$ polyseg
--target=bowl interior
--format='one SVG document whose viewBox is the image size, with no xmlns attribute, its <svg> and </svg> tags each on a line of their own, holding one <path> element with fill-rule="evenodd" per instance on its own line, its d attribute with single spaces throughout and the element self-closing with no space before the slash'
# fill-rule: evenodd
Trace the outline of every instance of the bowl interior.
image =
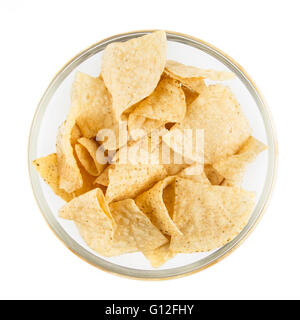
<svg viewBox="0 0 300 320">
<path fill-rule="evenodd" d="M 185 64 L 196 66 L 207 69 L 224 70 L 230 70 L 236 74 L 236 79 L 223 82 L 230 87 L 236 96 L 253 130 L 253 135 L 268 146 L 268 150 L 259 155 L 256 161 L 249 166 L 243 184 L 243 188 L 256 192 L 256 205 L 248 225 L 244 229 L 235 239 L 220 249 L 207 253 L 180 254 L 158 269 L 153 269 L 141 253 L 128 254 L 111 258 L 101 257 L 86 246 L 79 234 L 73 222 L 58 218 L 58 210 L 63 205 L 64 201 L 57 197 L 38 175 L 31 165 L 31 160 L 55 152 L 56 133 L 59 126 L 65 119 L 70 105 L 70 90 L 76 71 L 81 71 L 93 76 L 98 76 L 100 72 L 101 58 L 102 52 L 108 43 L 115 41 L 125 41 L 148 32 L 135 32 L 129 34 L 119 35 L 103 41 L 84 51 L 68 63 L 58 74 L 51 83 L 41 100 L 33 122 L 29 146 L 29 168 L 34 192 L 41 210 L 50 226 L 62 241 L 75 252 L 86 260 L 99 267 L 116 273 L 139 278 L 164 278 L 184 274 L 204 267 L 218 259 L 234 247 L 245 237 L 260 215 L 269 196 L 272 185 L 275 167 L 275 144 L 271 120 L 261 98 L 252 83 L 236 64 L 217 50 L 206 44 L 189 37 L 168 32 L 167 53 L 167 58 L 179 61 Z"/>
</svg>

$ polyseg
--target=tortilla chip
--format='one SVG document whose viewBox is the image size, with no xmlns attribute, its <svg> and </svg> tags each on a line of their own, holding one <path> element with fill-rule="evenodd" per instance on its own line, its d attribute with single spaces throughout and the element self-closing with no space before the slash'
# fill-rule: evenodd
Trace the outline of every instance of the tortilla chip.
<svg viewBox="0 0 300 320">
<path fill-rule="evenodd" d="M 254 205 L 254 194 L 239 188 L 203 185 L 190 180 L 177 178 L 175 185 L 175 200 L 173 220 L 182 233 L 182 236 L 178 235 L 172 237 L 170 247 L 171 251 L 179 253 L 206 252 L 221 247 L 233 239 L 244 227 L 247 223 L 251 215 Z"/>
<path fill-rule="evenodd" d="M 62 198 L 64 200 L 68 202 L 69 201 L 73 198 L 73 195 L 68 193 L 62 189 L 59 188 L 59 178 L 57 164 L 57 157 L 56 153 L 55 153 L 48 155 L 49 156 L 39 158 L 33 161 L 33 164 L 40 175 L 44 180 L 51 188 L 55 194 Z"/>
<path fill-rule="evenodd" d="M 187 66 L 178 62 L 172 60 L 168 60 L 166 63 L 165 72 L 176 79 L 180 81 L 188 79 L 189 80 L 195 78 L 200 80 L 206 78 L 210 80 L 219 81 L 230 80 L 234 78 L 234 74 L 231 72 L 224 71 L 206 70 L 202 69 L 192 66 Z M 185 84 L 184 82 L 181 83 Z M 188 84 L 185 85 L 189 86 Z"/>
<path fill-rule="evenodd" d="M 105 128 L 109 128 L 114 130 L 118 127 L 112 111 L 112 104 L 110 95 L 106 88 L 102 79 L 98 78 L 94 78 L 88 75 L 78 72 L 72 87 L 71 98 L 71 107 L 67 119 L 60 128 L 57 138 L 57 148 L 58 168 L 60 180 L 60 188 L 70 193 L 81 188 L 83 181 L 76 161 L 74 156 L 73 145 L 81 133 L 88 138 L 95 137 L 99 129 Z"/>
<path fill-rule="evenodd" d="M 71 144 L 74 148 L 74 146 L 79 138 L 82 136 L 81 132 L 78 126 L 76 125 L 75 124 L 71 132 Z"/>
<path fill-rule="evenodd" d="M 204 184 L 209 185 L 211 184 L 204 171 L 203 166 L 204 165 L 196 163 L 182 170 L 178 175 L 180 177 Z"/>
<path fill-rule="evenodd" d="M 152 225 L 150 221 L 136 206 L 133 200 L 128 199 L 118 202 L 112 203 L 109 207 L 111 216 L 112 216 L 115 223 L 113 235 L 104 248 L 103 235 L 101 230 L 85 223 L 80 223 L 76 222 L 80 233 L 82 237 L 89 247 L 101 254 L 109 257 L 132 252 L 147 250 L 152 250 L 167 242 L 167 239 Z"/>
<path fill-rule="evenodd" d="M 151 131 L 148 135 L 144 136 L 137 141 L 129 141 L 127 145 L 120 148 L 112 159 L 112 163 L 129 164 L 135 164 L 133 165 L 142 164 L 142 165 L 149 164 L 159 164 L 159 146 L 162 142 L 162 136 L 168 133 L 168 130 L 163 126 Z"/>
<path fill-rule="evenodd" d="M 163 233 L 170 236 L 175 235 L 181 234 L 177 227 L 174 223 L 172 219 L 173 212 L 168 212 L 167 208 L 164 202 L 163 195 L 164 189 L 174 181 L 176 177 L 169 177 L 165 179 L 156 183 L 153 187 L 142 194 L 135 199 L 137 205 L 149 218 L 154 225 Z"/>
<path fill-rule="evenodd" d="M 250 136 L 238 151 L 238 154 L 247 154 L 248 156 L 249 161 L 253 161 L 256 157 L 258 154 L 267 149 L 267 146 L 263 143 L 257 139 L 252 136 Z"/>
<path fill-rule="evenodd" d="M 107 46 L 102 55 L 102 66 L 101 73 L 105 83 L 113 98 L 113 109 L 118 120 L 126 110 L 151 94 L 159 82 L 161 75 L 165 66 L 166 58 L 166 35 L 164 31 L 158 31 L 141 37 L 135 38 L 123 43 L 112 43 Z"/>
<path fill-rule="evenodd" d="M 175 196 L 175 183 L 173 183 L 174 181 L 170 183 L 163 189 L 162 197 L 163 201 L 168 213 L 171 218 L 173 217 L 174 210 Z"/>
<path fill-rule="evenodd" d="M 168 243 L 161 246 L 151 251 L 145 252 L 144 251 L 144 256 L 148 259 L 152 266 L 152 267 L 157 268 L 164 264 L 165 263 L 169 260 L 173 258 L 176 254 L 170 250 L 170 243 Z"/>
<path fill-rule="evenodd" d="M 117 125 L 117 121 L 113 114 L 112 103 L 112 99 L 110 94 L 106 87 L 102 78 L 95 78 L 81 72 L 77 72 L 72 86 L 71 99 L 72 106 L 76 109 L 76 122 L 84 137 L 89 138 L 95 137 L 100 129 L 111 129 L 116 130 Z"/>
<path fill-rule="evenodd" d="M 114 222 L 108 207 L 106 204 L 105 199 L 103 193 L 100 188 L 96 188 L 80 196 L 73 199 L 62 207 L 59 212 L 59 216 L 64 219 L 73 220 L 85 225 L 93 229 L 105 228 L 113 230 Z"/>
<path fill-rule="evenodd" d="M 57 159 L 59 179 L 59 188 L 64 190 L 69 193 L 71 193 L 81 188 L 83 183 L 82 177 L 76 160 L 73 152 L 73 148 L 71 142 L 71 134 L 75 124 L 74 109 L 73 111 L 71 106 L 71 110 L 69 114 L 67 119 L 59 129 L 57 137 L 56 149 L 57 151 Z"/>
<path fill-rule="evenodd" d="M 161 143 L 161 137 L 168 132 L 164 127 L 155 130 L 151 132 L 151 135 L 143 137 L 143 138 L 137 141 L 132 141 L 128 143 L 128 145 L 123 147 L 117 151 L 115 155 L 112 159 L 112 164 L 106 167 L 104 171 L 99 175 L 95 181 L 95 183 L 100 185 L 107 186 L 109 185 L 109 169 L 113 169 L 117 165 L 129 165 L 129 167 L 140 165 L 151 165 L 151 160 L 155 166 L 157 164 L 153 162 L 156 157 L 159 157 L 156 152 L 159 147 L 157 144 Z M 121 149 L 126 147 L 127 148 L 125 156 L 124 154 L 125 159 L 120 159 L 123 155 L 119 154 L 124 151 Z M 149 158 L 143 157 L 144 152 L 149 155 Z M 130 162 L 133 159 L 136 163 L 135 164 Z M 153 138 L 152 143 L 150 142 Z M 136 153 L 136 157 L 134 156 Z M 128 161 L 128 163 L 124 162 Z"/>
<path fill-rule="evenodd" d="M 182 122 L 178 123 L 171 128 L 168 134 L 163 137 L 164 142 L 166 143 L 175 151 L 182 154 L 186 144 L 183 145 L 183 139 L 178 139 L 178 134 L 183 134 L 185 129 L 191 129 L 194 139 L 189 140 L 191 145 L 187 152 L 184 153 L 185 157 L 190 159 L 196 162 L 203 161 L 202 153 L 196 152 L 196 139 L 198 130 L 203 130 L 204 138 L 204 159 L 205 163 L 213 163 L 222 157 L 234 154 L 238 151 L 241 146 L 249 137 L 251 132 L 250 126 L 233 94 L 228 87 L 220 85 L 211 85 L 188 107 L 186 116 Z"/>
<path fill-rule="evenodd" d="M 184 91 L 186 103 L 187 106 L 191 104 L 199 95 L 196 91 L 192 90 L 189 88 L 185 86 L 182 86 L 182 90 Z"/>
<path fill-rule="evenodd" d="M 145 136 L 151 132 L 152 131 L 157 129 L 161 127 L 165 124 L 165 121 L 156 120 L 143 117 L 144 116 L 135 115 L 131 113 L 128 117 L 128 128 L 131 139 L 135 140 L 135 141 Z"/>
<path fill-rule="evenodd" d="M 144 213 L 139 210 L 132 199 L 128 199 L 110 204 L 111 213 L 116 224 L 113 236 L 109 244 L 105 247 L 103 247 L 103 236 L 98 230 L 90 228 L 85 225 L 76 223 L 79 229 L 80 234 L 85 241 L 92 249 L 101 254 L 109 257 L 132 252 L 153 250 L 162 245 L 168 241 L 150 221 Z"/>
<path fill-rule="evenodd" d="M 227 186 L 240 186 L 243 180 L 243 177 L 249 164 L 254 161 L 257 155 L 261 152 L 266 149 L 265 145 L 253 137 L 251 136 L 240 149 L 237 154 L 224 158 L 220 159 L 220 160 L 213 164 L 213 166 L 220 176 L 221 176 L 225 179 L 222 183 L 222 185 Z"/>
<path fill-rule="evenodd" d="M 163 165 L 166 171 L 168 176 L 174 176 L 185 168 L 189 166 L 189 163 L 185 163 L 185 159 L 179 154 L 175 152 L 166 144 L 162 141 L 156 151 L 157 152 L 159 153 L 159 163 Z M 168 134 L 168 130 L 167 133 L 165 134 Z M 162 139 L 163 141 L 163 136 Z M 157 158 L 157 153 L 156 156 Z"/>
<path fill-rule="evenodd" d="M 104 171 L 100 174 L 94 182 L 96 184 L 102 185 L 107 187 L 109 183 L 109 173 L 110 165 L 106 167 Z"/>
<path fill-rule="evenodd" d="M 83 137 L 78 139 L 78 142 L 75 146 L 75 150 L 78 158 L 82 165 L 90 175 L 97 176 L 99 176 L 104 169 L 108 165 L 104 164 L 100 164 L 97 160 L 96 154 L 99 147 L 98 143 L 94 140 Z"/>
<path fill-rule="evenodd" d="M 128 234 L 132 236 L 135 240 L 137 249 L 143 252 L 153 250 L 158 247 L 168 242 L 168 240 L 151 222 L 148 218 L 143 212 L 139 210 L 135 203 L 133 199 L 127 199 L 122 201 L 116 202 L 110 204 L 110 209 L 114 218 L 118 220 L 120 216 L 125 220 L 127 220 L 126 225 L 128 228 Z M 120 222 L 117 224 L 120 225 Z"/>
<path fill-rule="evenodd" d="M 64 219 L 73 220 L 79 223 L 87 228 L 95 231 L 100 235 L 99 239 L 101 243 L 100 247 L 102 248 L 101 254 L 106 255 L 106 250 L 111 247 L 112 238 L 114 233 L 114 227 L 115 223 L 105 202 L 103 193 L 100 188 L 96 188 L 72 200 L 61 208 L 59 212 L 59 216 Z"/>
<path fill-rule="evenodd" d="M 201 78 L 184 78 L 186 79 L 182 79 L 181 83 L 185 86 L 188 87 L 195 92 L 199 94 L 201 94 L 206 87 L 205 81 Z"/>
<path fill-rule="evenodd" d="M 81 236 L 87 245 L 93 250 L 101 255 L 108 257 L 116 256 L 127 253 L 132 253 L 138 251 L 134 237 L 128 233 L 129 227 L 126 220 L 124 223 L 122 217 L 120 217 L 119 222 L 115 229 L 113 237 L 109 242 L 105 242 L 103 238 L 103 234 L 98 230 L 90 228 L 83 224 L 76 222 L 75 223 Z"/>
<path fill-rule="evenodd" d="M 212 185 L 221 185 L 224 180 L 224 177 L 218 173 L 218 172 L 213 166 L 209 164 L 205 164 L 204 167 L 204 171 L 208 179 Z"/>
<path fill-rule="evenodd" d="M 183 91 L 178 81 L 168 77 L 163 76 L 152 94 L 137 104 L 131 114 L 137 116 L 142 116 L 146 118 L 167 122 L 177 122 L 182 121 L 184 117 L 186 112 L 186 107 L 185 96 Z"/>
<path fill-rule="evenodd" d="M 166 177 L 166 171 L 162 165 L 135 165 L 126 164 L 122 165 L 113 165 L 109 166 L 108 172 L 109 178 L 109 182 L 108 187 L 106 193 L 106 200 L 109 202 L 122 200 L 130 198 L 134 198 L 148 189 L 154 185 L 158 181 Z"/>
</svg>

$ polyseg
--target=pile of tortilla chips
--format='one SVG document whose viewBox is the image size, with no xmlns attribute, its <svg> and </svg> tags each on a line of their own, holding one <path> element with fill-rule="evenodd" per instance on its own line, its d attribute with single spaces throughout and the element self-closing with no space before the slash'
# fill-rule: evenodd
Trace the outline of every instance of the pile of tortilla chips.
<svg viewBox="0 0 300 320">
<path fill-rule="evenodd" d="M 254 194 L 240 187 L 247 167 L 266 146 L 251 135 L 251 128 L 230 88 L 219 82 L 231 79 L 235 76 L 229 72 L 202 69 L 166 60 L 166 34 L 162 30 L 124 42 L 109 44 L 103 52 L 101 72 L 97 78 L 78 72 L 73 83 L 71 94 L 71 105 L 67 118 L 58 130 L 56 153 L 35 160 L 33 164 L 41 176 L 56 194 L 67 202 L 59 212 L 59 217 L 74 221 L 81 236 L 88 246 L 99 254 L 107 257 L 141 251 L 154 267 L 158 267 L 179 253 L 205 252 L 221 247 L 233 239 L 247 224 L 255 203 Z M 177 138 L 176 133 L 187 130 L 203 130 L 203 158 L 195 155 L 195 140 L 189 142 Z M 180 163 L 184 142 L 190 146 L 184 156 L 188 161 Z M 163 147 L 169 151 L 169 162 L 164 161 Z M 130 161 L 124 163 L 120 161 L 125 150 Z M 112 139 L 105 135 L 107 131 L 113 132 L 116 138 Z M 205 78 L 218 83 L 206 85 Z"/>
</svg>

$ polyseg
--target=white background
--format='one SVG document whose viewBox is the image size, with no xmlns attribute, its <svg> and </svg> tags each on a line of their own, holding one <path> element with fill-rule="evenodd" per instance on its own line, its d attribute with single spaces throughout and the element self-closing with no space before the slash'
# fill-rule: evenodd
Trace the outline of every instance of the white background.
<svg viewBox="0 0 300 320">
<path fill-rule="evenodd" d="M 18 1 L 0 0 L 0 135 L 1 139 L 0 178 L 0 299 L 20 298 L 35 299 L 54 298 L 119 299 L 239 299 L 300 298 L 300 249 L 300 202 L 299 179 L 300 158 L 299 145 L 300 107 L 300 82 L 299 1 L 237 0 L 215 1 L 164 0 L 98 1 Z M 84 262 L 64 247 L 60 241 L 53 235 L 41 215 L 33 197 L 27 171 L 27 143 L 31 121 L 39 99 L 53 76 L 74 55 L 94 43 L 108 36 L 138 29 L 163 29 L 181 32 L 200 38 L 216 46 L 237 60 L 253 78 L 263 93 L 271 109 L 277 129 L 279 144 L 279 167 L 276 188 L 266 214 L 254 232 L 241 247 L 220 263 L 206 270 L 191 276 L 175 280 L 152 282 L 129 280 L 105 273 Z"/>
</svg>

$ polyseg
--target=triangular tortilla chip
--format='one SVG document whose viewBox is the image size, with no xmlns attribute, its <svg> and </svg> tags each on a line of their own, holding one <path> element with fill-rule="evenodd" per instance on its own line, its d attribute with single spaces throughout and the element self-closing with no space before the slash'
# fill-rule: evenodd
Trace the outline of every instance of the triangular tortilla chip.
<svg viewBox="0 0 300 320">
<path fill-rule="evenodd" d="M 77 141 L 82 135 L 80 130 L 78 126 L 76 125 L 75 124 L 71 132 L 71 144 L 74 148 L 74 146 L 77 142 Z"/>
<path fill-rule="evenodd" d="M 78 139 L 78 143 L 75 146 L 75 150 L 78 158 L 82 165 L 90 175 L 97 176 L 99 176 L 103 170 L 104 170 L 107 165 L 108 164 L 100 164 L 97 160 L 96 154 L 99 147 L 98 143 L 92 139 L 88 139 L 88 138 L 83 137 Z"/>
<path fill-rule="evenodd" d="M 159 163 L 162 164 L 167 172 L 168 176 L 173 176 L 177 174 L 185 168 L 189 166 L 190 164 L 185 162 L 185 159 L 179 154 L 173 151 L 167 144 L 162 141 L 158 148 L 159 156 Z"/>
<path fill-rule="evenodd" d="M 109 166 L 108 172 L 109 178 L 109 182 L 108 187 L 106 193 L 106 198 L 108 202 L 122 200 L 130 198 L 134 198 L 140 194 L 154 185 L 158 181 L 166 177 L 167 173 L 162 165 L 125 165 L 113 165 Z M 96 180 L 97 183 L 100 182 Z"/>
<path fill-rule="evenodd" d="M 59 214 L 60 217 L 65 219 L 72 220 L 76 221 L 89 227 L 95 229 L 104 228 L 113 230 L 114 221 L 105 200 L 102 190 L 98 188 L 96 188 L 80 196 L 75 198 L 60 209 Z"/>
<path fill-rule="evenodd" d="M 122 222 L 122 217 L 119 221 L 120 224 L 116 226 L 113 237 L 107 244 L 103 239 L 103 234 L 98 230 L 90 228 L 83 224 L 76 222 L 75 223 L 81 236 L 85 242 L 91 249 L 95 251 L 101 255 L 108 257 L 116 256 L 127 253 L 132 253 L 138 251 L 134 237 L 128 233 L 129 227 Z"/>
<path fill-rule="evenodd" d="M 208 179 L 212 185 L 221 185 L 224 180 L 224 177 L 218 173 L 216 169 L 213 166 L 209 164 L 205 164 L 204 167 L 204 171 Z"/>
<path fill-rule="evenodd" d="M 152 94 L 137 104 L 134 109 L 131 113 L 131 115 L 140 116 L 151 119 L 168 122 L 177 122 L 182 121 L 184 117 L 186 112 L 186 107 L 185 96 L 183 91 L 178 81 L 168 77 L 163 76 L 155 89 Z"/>
<path fill-rule="evenodd" d="M 112 43 L 107 46 L 102 55 L 102 66 L 101 73 L 105 83 L 113 98 L 113 107 L 116 116 L 119 120 L 124 111 L 151 94 L 157 85 L 165 66 L 166 58 L 166 35 L 164 31 L 158 31 L 147 35 L 132 39 L 126 42 L 120 43 Z"/>
<path fill-rule="evenodd" d="M 75 221 L 81 225 L 85 226 L 84 231 L 87 228 L 93 230 L 101 235 L 98 240 L 101 242 L 99 249 L 99 251 L 101 247 L 101 254 L 106 255 L 106 251 L 111 247 L 112 240 L 114 232 L 114 227 L 115 223 L 105 202 L 103 193 L 100 188 L 96 188 L 72 200 L 61 208 L 58 215 L 62 218 Z"/>
<path fill-rule="evenodd" d="M 267 146 L 263 143 L 257 139 L 252 136 L 251 135 L 241 147 L 238 152 L 238 154 L 247 154 L 248 156 L 249 161 L 253 161 L 256 157 L 258 154 L 267 149 Z"/>
<path fill-rule="evenodd" d="M 184 91 L 186 103 L 187 106 L 191 104 L 199 95 L 200 94 L 193 90 L 192 90 L 189 88 L 185 86 L 182 86 L 182 90 Z"/>
<path fill-rule="evenodd" d="M 166 63 L 165 72 L 176 79 L 176 78 L 180 81 L 185 84 L 183 80 L 191 80 L 195 78 L 200 80 L 205 78 L 216 81 L 220 81 L 229 80 L 234 78 L 234 74 L 231 72 L 224 71 L 206 70 L 202 69 L 192 66 L 188 66 L 172 60 L 168 60 Z M 187 83 L 186 85 L 189 86 Z"/>
<path fill-rule="evenodd" d="M 219 174 L 225 179 L 222 183 L 222 185 L 231 186 L 240 186 L 249 163 L 253 162 L 259 153 L 266 149 L 266 146 L 261 142 L 251 136 L 240 149 L 237 154 L 224 158 L 220 159 L 220 160 L 213 164 L 213 166 Z"/>
<path fill-rule="evenodd" d="M 171 239 L 170 249 L 174 252 L 188 253 L 209 251 L 221 247 L 233 239 L 244 227 L 247 223 L 251 215 L 254 205 L 254 194 L 239 188 L 203 185 L 193 181 L 185 179 L 177 178 L 175 185 L 175 200 L 173 220 L 182 233 L 182 236 L 173 236 Z"/>
<path fill-rule="evenodd" d="M 127 145 L 122 147 L 117 151 L 112 159 L 112 163 L 129 164 L 143 164 L 141 165 L 150 164 L 159 164 L 159 147 L 162 142 L 162 137 L 169 131 L 163 126 L 151 131 L 148 135 L 144 136 L 137 141 L 129 141 Z"/>
<path fill-rule="evenodd" d="M 204 165 L 196 163 L 184 169 L 180 172 L 179 172 L 178 176 L 187 179 L 192 180 L 196 182 L 202 183 L 208 185 L 210 185 L 211 184 L 204 171 L 203 166 Z"/>
<path fill-rule="evenodd" d="M 169 241 L 160 232 L 151 222 L 144 213 L 140 211 L 132 199 L 128 199 L 110 204 L 110 210 L 114 220 L 116 223 L 113 236 L 110 242 L 106 244 L 108 246 L 104 247 L 103 238 L 102 233 L 81 223 L 80 224 L 76 223 L 82 237 L 88 245 L 91 248 L 102 255 L 109 256 L 114 256 L 126 253 L 141 251 L 143 252 L 153 250 Z"/>
<path fill-rule="evenodd" d="M 56 153 L 55 153 L 48 155 L 49 156 L 39 158 L 33 161 L 33 164 L 40 175 L 49 186 L 50 186 L 54 193 L 63 199 L 68 202 L 69 201 L 73 198 L 72 194 L 68 193 L 64 190 L 59 188 L 59 178 L 57 166 L 57 157 Z"/>
<path fill-rule="evenodd" d="M 151 251 L 145 252 L 144 251 L 144 256 L 148 259 L 152 266 L 152 267 L 157 268 L 164 264 L 165 263 L 169 260 L 173 258 L 176 254 L 170 250 L 170 243 L 167 243 Z"/>
<path fill-rule="evenodd" d="M 164 121 L 156 120 L 137 115 L 131 113 L 128 117 L 128 128 L 131 139 L 135 140 L 135 141 L 147 135 L 152 131 L 156 130 L 161 127 L 167 122 Z"/>
<path fill-rule="evenodd" d="M 83 181 L 81 188 L 69 194 L 59 187 L 59 181 L 58 168 L 57 157 L 56 152 L 45 157 L 40 158 L 33 161 L 33 165 L 34 165 L 36 169 L 47 184 L 51 187 L 55 194 L 59 196 L 64 200 L 68 202 L 75 197 L 79 196 L 95 188 L 94 181 L 94 177 L 88 174 L 79 163 L 79 168 Z"/>
<path fill-rule="evenodd" d="M 94 182 L 96 184 L 102 185 L 107 187 L 109 183 L 109 173 L 110 165 L 106 167 L 104 171 L 100 174 Z"/>
<path fill-rule="evenodd" d="M 59 178 L 59 187 L 69 193 L 73 192 L 81 188 L 83 183 L 82 177 L 76 160 L 73 152 L 73 148 L 71 142 L 71 134 L 73 129 L 75 125 L 75 119 L 74 114 L 72 108 L 66 121 L 62 125 L 59 129 L 57 137 L 56 147 L 57 155 L 57 159 Z"/>
<path fill-rule="evenodd" d="M 168 242 L 168 239 L 153 225 L 149 219 L 135 204 L 134 200 L 130 199 L 127 199 L 122 201 L 116 202 L 110 204 L 110 209 L 114 218 L 119 221 L 118 225 L 120 225 L 119 217 L 122 217 L 125 222 L 128 229 L 128 234 L 134 237 L 138 250 L 145 252 L 156 248 Z"/>
<path fill-rule="evenodd" d="M 184 152 L 185 157 L 197 162 L 203 160 L 203 156 L 200 149 L 200 153 L 196 151 L 197 149 L 196 141 L 201 145 L 199 138 L 196 139 L 198 133 L 203 133 L 204 141 L 204 157 L 205 163 L 213 163 L 222 157 L 235 154 L 250 135 L 251 131 L 249 124 L 233 94 L 229 88 L 221 85 L 210 85 L 192 104 L 188 106 L 186 116 L 182 122 L 175 125 L 170 129 L 169 133 L 163 137 L 164 142 L 166 143 L 175 151 L 182 154 L 184 150 L 188 150 Z M 178 135 L 185 133 L 187 129 L 191 129 L 193 138 L 189 149 L 186 149 L 186 142 L 183 146 L 184 139 L 178 139 Z"/>
<path fill-rule="evenodd" d="M 174 223 L 172 219 L 173 212 L 168 212 L 167 208 L 164 202 L 163 195 L 164 189 L 174 181 L 176 177 L 169 177 L 165 179 L 156 183 L 153 187 L 142 194 L 135 199 L 137 206 L 145 213 L 146 213 L 154 225 L 165 234 L 170 236 L 175 235 L 181 234 L 177 227 Z"/>
<path fill-rule="evenodd" d="M 97 78 L 90 76 L 81 72 L 77 72 L 72 86 L 71 99 L 72 106 L 76 109 L 76 122 L 84 137 L 89 138 L 95 137 L 100 129 L 115 129 L 117 126 L 117 122 L 114 116 L 112 106 L 112 98 L 104 83 L 103 79 L 101 77 Z"/>
</svg>

